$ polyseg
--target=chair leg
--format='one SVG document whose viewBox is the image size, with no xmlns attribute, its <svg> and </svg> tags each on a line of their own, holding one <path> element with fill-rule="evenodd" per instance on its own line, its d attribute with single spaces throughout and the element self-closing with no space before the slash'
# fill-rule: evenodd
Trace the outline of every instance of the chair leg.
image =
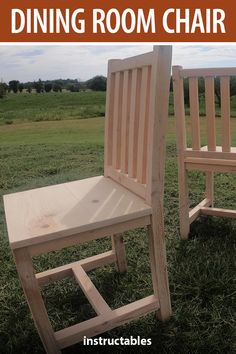
<svg viewBox="0 0 236 354">
<path fill-rule="evenodd" d="M 127 266 L 126 255 L 125 246 L 124 242 L 123 237 L 121 234 L 117 234 L 112 236 L 112 248 L 113 250 L 116 254 L 117 261 L 116 262 L 118 271 L 121 273 L 125 273 L 127 270 Z"/>
<path fill-rule="evenodd" d="M 189 214 L 189 204 L 188 189 L 187 174 L 187 170 L 184 170 L 186 169 L 180 171 L 180 167 L 179 169 L 179 174 L 178 178 L 179 182 L 179 207 L 180 227 L 180 235 L 182 239 L 187 239 L 189 234 L 190 229 Z"/>
<path fill-rule="evenodd" d="M 160 320 L 165 321 L 169 319 L 171 315 L 171 303 L 170 298 L 168 277 L 166 259 L 165 237 L 164 232 L 164 225 L 162 212 L 159 211 L 152 216 L 151 221 L 151 225 L 148 226 L 149 246 L 150 259 L 152 276 L 154 294 L 159 300 L 160 305 L 160 309 L 158 312 L 158 316 Z"/>
<path fill-rule="evenodd" d="M 55 339 L 53 329 L 49 319 L 47 313 L 36 278 L 35 277 L 32 261 L 31 257 L 26 248 L 22 248 L 13 251 L 14 256 L 17 270 L 21 281 L 24 292 L 36 326 L 40 337 L 45 349 L 47 353 L 52 354 L 57 354 L 61 353 L 58 345 Z"/>
<path fill-rule="evenodd" d="M 210 200 L 211 202 L 210 206 L 213 207 L 214 205 L 214 172 L 206 172 L 206 198 Z"/>
</svg>

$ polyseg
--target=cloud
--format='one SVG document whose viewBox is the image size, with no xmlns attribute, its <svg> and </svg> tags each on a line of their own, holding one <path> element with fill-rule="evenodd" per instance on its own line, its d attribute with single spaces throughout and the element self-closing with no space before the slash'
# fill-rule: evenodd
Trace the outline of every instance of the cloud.
<svg viewBox="0 0 236 354">
<path fill-rule="evenodd" d="M 236 52 L 236 45 L 190 45 L 183 45 L 179 46 L 175 45 L 173 52 L 173 65 L 181 65 L 186 68 L 211 67 L 224 67 L 235 66 Z"/>
<path fill-rule="evenodd" d="M 7 82 L 10 80 L 16 79 L 23 82 L 37 80 L 40 78 L 43 80 L 61 78 L 75 78 L 83 80 L 87 80 L 95 75 L 106 75 L 107 63 L 108 59 L 115 58 L 123 58 L 143 53 L 152 50 L 152 46 L 143 44 L 132 45 L 128 44 L 116 45 L 83 45 L 79 44 L 75 45 L 43 45 L 38 44 L 34 45 L 0 45 L 0 78 Z M 236 46 L 222 45 L 173 45 L 173 65 L 181 65 L 188 68 L 223 66 L 235 66 Z"/>
<path fill-rule="evenodd" d="M 88 79 L 98 74 L 106 75 L 107 60 L 111 58 L 121 58 L 145 52 L 151 50 L 151 46 L 117 46 L 69 45 L 63 45 L 37 46 L 35 49 L 31 46 L 3 46 L 0 46 L 0 76 L 6 81 L 16 79 L 20 81 L 37 80 L 41 78 L 42 80 L 60 78 L 80 78 L 82 81 Z"/>
</svg>

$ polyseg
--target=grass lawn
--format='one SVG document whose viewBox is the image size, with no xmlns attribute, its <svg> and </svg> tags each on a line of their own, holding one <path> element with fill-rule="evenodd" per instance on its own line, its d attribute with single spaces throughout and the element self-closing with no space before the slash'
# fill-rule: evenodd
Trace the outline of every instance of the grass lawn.
<svg viewBox="0 0 236 354">
<path fill-rule="evenodd" d="M 217 218 L 201 218 L 192 225 L 190 241 L 180 241 L 178 231 L 178 195 L 175 138 L 173 118 L 170 118 L 167 146 L 165 209 L 168 266 L 173 315 L 171 320 L 164 324 L 157 321 L 154 313 L 137 321 L 104 334 L 103 337 L 140 336 L 152 339 L 152 347 L 110 348 L 113 353 L 129 352 L 172 353 L 236 353 L 235 292 L 235 275 L 236 221 Z M 32 122 L 0 126 L 0 190 L 2 194 L 103 174 L 103 117 L 83 120 Z M 32 321 L 17 275 L 8 243 L 4 219 L 4 212 L 1 198 L 0 221 L 0 353 L 44 353 L 42 346 Z M 125 238 L 128 258 L 128 273 L 124 275 L 117 274 L 113 266 L 106 266 L 90 273 L 92 279 L 111 307 L 114 308 L 152 293 L 148 254 L 147 238 L 143 229 L 127 233 Z M 94 316 L 94 313 L 79 287 L 71 280 L 67 279 L 45 286 L 43 292 L 53 327 L 57 330 Z M 110 239 L 103 239 L 97 241 L 35 258 L 34 262 L 37 272 L 73 261 L 110 249 Z M 223 206 L 235 208 L 236 180 L 235 175 L 216 174 L 216 206 Z M 191 205 L 203 198 L 204 175 L 195 172 L 190 174 L 192 185 L 190 196 Z M 81 343 L 63 350 L 64 353 L 84 353 L 86 349 Z M 236 138 L 236 120 L 233 120 L 233 134 Z M 96 347 L 93 352 L 103 353 L 105 349 Z M 217 125 L 221 124 L 217 118 Z"/>
<path fill-rule="evenodd" d="M 29 93 L 8 94 L 6 98 L 0 100 L 0 124 L 9 124 L 30 121 L 45 121 L 86 118 L 104 116 L 105 108 L 105 92 L 78 92 L 80 93 L 65 92 L 59 93 L 51 92 L 49 93 L 43 93 L 39 94 L 33 93 L 29 94 Z"/>
</svg>

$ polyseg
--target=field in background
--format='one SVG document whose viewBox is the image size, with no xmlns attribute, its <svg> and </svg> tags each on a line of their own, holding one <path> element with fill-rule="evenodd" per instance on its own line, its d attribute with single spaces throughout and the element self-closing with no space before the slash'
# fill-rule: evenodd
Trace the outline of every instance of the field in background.
<svg viewBox="0 0 236 354">
<path fill-rule="evenodd" d="M 168 266 L 173 315 L 170 321 L 165 324 L 156 321 L 155 313 L 130 324 L 105 333 L 104 337 L 120 337 L 139 336 L 152 339 L 153 344 L 150 348 L 138 347 L 120 348 L 112 347 L 112 353 L 130 352 L 135 353 L 147 352 L 164 354 L 221 353 L 236 353 L 235 292 L 235 281 L 236 221 L 217 218 L 201 218 L 192 225 L 190 241 L 179 241 L 178 224 L 178 189 L 174 121 L 172 116 L 168 124 L 165 201 L 165 212 Z M 33 110 L 25 121 L 23 104 L 17 109 L 17 101 L 14 106 L 9 106 L 15 113 L 14 123 L 10 125 L 4 124 L 0 126 L 0 193 L 3 194 L 103 174 L 103 140 L 104 118 L 69 120 L 69 115 L 61 115 L 68 120 L 29 122 L 37 112 Z M 2 201 L 1 197 L 0 207 L 0 353 L 44 353 L 39 339 L 29 314 L 28 308 L 18 279 L 7 239 Z M 128 273 L 124 275 L 117 274 L 113 266 L 106 266 L 90 273 L 91 278 L 110 306 L 114 308 L 152 293 L 148 254 L 147 238 L 143 229 L 126 233 L 125 238 L 128 260 Z M 53 328 L 57 330 L 95 315 L 79 287 L 71 280 L 66 279 L 46 286 L 43 291 Z M 37 271 L 74 261 L 109 249 L 111 245 L 109 238 L 35 258 L 34 263 Z M 236 178 L 234 174 L 216 174 L 216 206 L 235 208 Z M 193 172 L 190 176 L 191 186 L 190 201 L 192 205 L 203 199 L 204 177 L 201 173 Z M 63 350 L 63 353 L 84 353 L 85 348 L 81 344 Z M 53 109 L 67 112 L 66 103 L 62 104 L 58 97 L 66 97 L 56 93 L 57 102 Z M 236 119 L 232 119 L 232 133 L 236 144 Z M 79 93 L 74 96 L 74 110 L 78 104 Z M 96 347 L 96 353 L 104 353 L 104 348 Z M 50 112 L 50 100 L 44 113 Z M 40 95 L 39 100 L 51 97 L 44 95 Z M 24 108 L 30 111 L 30 103 Z M 217 117 L 217 128 L 221 120 Z M 202 129 L 205 123 L 201 118 Z M 18 120 L 22 124 L 15 124 Z"/>
<path fill-rule="evenodd" d="M 8 94 L 6 98 L 0 100 L 0 124 L 12 124 L 26 122 L 55 121 L 55 120 L 80 119 L 104 116 L 105 112 L 105 92 L 84 91 L 78 92 L 66 92 L 65 91 L 56 93 L 54 92 L 37 94 L 35 93 L 20 93 L 16 94 L 12 93 Z M 236 117 L 236 96 L 231 98 L 231 113 L 232 117 Z M 174 111 L 173 102 L 173 94 L 171 91 L 170 96 L 169 114 L 173 115 Z M 200 98 L 200 105 L 199 110 L 202 117 L 205 113 L 204 100 Z M 220 109 L 218 104 L 216 104 L 216 115 L 220 117 Z M 186 114 L 189 114 L 189 107 L 186 106 Z"/>
<path fill-rule="evenodd" d="M 8 94 L 6 98 L 0 100 L 0 124 L 8 124 L 31 121 L 49 121 L 71 119 L 77 119 L 95 117 L 104 116 L 105 112 L 105 92 L 84 91 L 80 92 L 62 92 L 54 93 L 56 92 L 38 94 L 34 93 L 20 93 L 16 94 L 12 93 Z"/>
</svg>

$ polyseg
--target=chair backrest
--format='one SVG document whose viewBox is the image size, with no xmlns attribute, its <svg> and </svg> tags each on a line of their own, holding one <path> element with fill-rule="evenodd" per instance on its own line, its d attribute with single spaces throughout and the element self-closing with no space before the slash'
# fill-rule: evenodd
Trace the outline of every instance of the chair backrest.
<svg viewBox="0 0 236 354">
<path fill-rule="evenodd" d="M 184 69 L 180 66 L 173 66 L 174 101 L 177 130 L 178 150 L 184 150 L 192 154 L 201 151 L 201 157 L 219 157 L 227 156 L 231 151 L 231 129 L 230 118 L 231 114 L 230 107 L 230 81 L 232 76 L 236 76 L 236 68 L 215 68 L 193 69 Z M 184 90 L 184 79 L 188 81 L 189 99 L 191 134 L 191 147 L 187 149 L 186 136 L 186 124 Z M 221 119 L 220 126 L 217 127 L 220 131 L 220 147 L 217 148 L 216 137 L 216 101 L 215 88 L 221 102 L 220 113 Z M 200 93 L 203 100 L 203 106 L 205 106 L 205 114 L 206 123 L 204 131 L 201 130 L 199 115 L 199 101 Z M 203 84 L 204 90 L 200 92 L 199 85 L 200 79 Z M 206 138 L 206 148 L 202 148 L 202 140 Z"/>
<path fill-rule="evenodd" d="M 111 178 L 146 200 L 150 204 L 152 204 L 152 194 L 163 193 L 164 175 L 165 143 L 165 134 L 168 115 L 168 104 L 172 50 L 171 46 L 154 46 L 154 51 L 122 60 L 110 60 L 108 64 L 108 69 L 105 134 L 105 157 L 104 170 L 105 176 Z"/>
</svg>

